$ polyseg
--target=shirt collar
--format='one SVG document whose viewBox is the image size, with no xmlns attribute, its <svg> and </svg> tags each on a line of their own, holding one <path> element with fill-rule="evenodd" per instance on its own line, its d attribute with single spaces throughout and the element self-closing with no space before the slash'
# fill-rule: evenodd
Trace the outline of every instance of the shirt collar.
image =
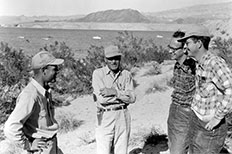
<svg viewBox="0 0 232 154">
<path fill-rule="evenodd" d="M 31 78 L 31 82 L 36 88 L 39 92 L 40 93 L 45 97 L 45 95 L 46 89 L 38 83 L 35 79 Z"/>
<path fill-rule="evenodd" d="M 112 72 L 107 65 L 106 67 L 105 65 L 105 74 L 107 75 L 111 73 Z M 120 69 L 118 73 L 116 74 L 119 74 L 122 70 L 121 66 Z"/>
</svg>

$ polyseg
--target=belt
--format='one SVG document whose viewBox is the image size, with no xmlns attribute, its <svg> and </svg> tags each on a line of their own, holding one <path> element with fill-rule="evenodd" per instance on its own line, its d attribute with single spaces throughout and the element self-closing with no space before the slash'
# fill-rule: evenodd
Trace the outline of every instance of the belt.
<svg viewBox="0 0 232 154">
<path fill-rule="evenodd" d="M 125 109 L 127 108 L 127 105 L 122 105 L 124 106 L 121 106 L 110 108 L 105 109 L 101 108 L 100 110 L 104 112 L 111 111 L 113 111 Z"/>
<path fill-rule="evenodd" d="M 191 107 L 191 105 L 186 103 L 179 103 L 173 102 L 173 104 L 186 108 L 189 107 Z"/>
</svg>

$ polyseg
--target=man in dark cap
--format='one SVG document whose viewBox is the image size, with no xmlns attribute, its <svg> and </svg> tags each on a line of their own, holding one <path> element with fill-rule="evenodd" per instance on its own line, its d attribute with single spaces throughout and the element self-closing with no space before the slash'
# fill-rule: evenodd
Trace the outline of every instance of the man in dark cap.
<svg viewBox="0 0 232 154">
<path fill-rule="evenodd" d="M 117 46 L 112 46 L 112 45 L 105 48 L 105 60 L 107 66 L 97 69 L 93 72 L 92 81 L 94 100 L 96 104 L 97 108 L 97 123 L 96 134 L 97 150 L 97 154 L 110 154 L 112 150 L 114 154 L 127 154 L 128 145 L 130 132 L 131 121 L 129 112 L 127 108 L 128 105 L 135 102 L 135 97 L 133 83 L 131 73 L 121 67 L 121 59 L 122 55 L 119 50 Z"/>
<path fill-rule="evenodd" d="M 192 118 L 190 126 L 191 128 L 191 136 L 192 142 L 190 145 L 190 154 L 204 154 L 219 153 L 223 146 L 225 138 L 227 134 L 227 126 L 225 120 L 225 116 L 231 111 L 232 107 L 232 73 L 223 59 L 215 55 L 208 51 L 210 40 L 210 35 L 207 28 L 202 26 L 201 26 L 190 29 L 192 30 L 188 30 L 185 37 L 178 40 L 180 42 L 185 42 L 187 50 L 190 56 L 194 57 L 197 61 L 196 78 L 196 92 L 193 98 L 193 102 L 191 106 L 192 110 Z"/>
</svg>

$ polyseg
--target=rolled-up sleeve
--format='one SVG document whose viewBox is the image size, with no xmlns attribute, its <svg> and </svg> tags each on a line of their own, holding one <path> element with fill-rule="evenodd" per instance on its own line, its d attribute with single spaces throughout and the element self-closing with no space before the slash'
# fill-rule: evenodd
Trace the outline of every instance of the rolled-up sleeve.
<svg viewBox="0 0 232 154">
<path fill-rule="evenodd" d="M 34 100 L 32 96 L 28 93 L 23 92 L 23 93 L 20 94 L 16 102 L 16 106 L 12 113 L 11 114 L 8 119 L 5 123 L 4 128 L 4 133 L 5 135 L 8 139 L 24 146 L 24 145 L 26 138 L 23 132 L 23 125 L 30 115 L 32 111 L 34 103 Z"/>
</svg>

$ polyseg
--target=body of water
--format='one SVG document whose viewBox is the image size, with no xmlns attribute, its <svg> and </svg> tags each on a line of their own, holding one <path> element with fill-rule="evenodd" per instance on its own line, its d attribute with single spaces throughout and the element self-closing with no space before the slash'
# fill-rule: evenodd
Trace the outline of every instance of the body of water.
<svg viewBox="0 0 232 154">
<path fill-rule="evenodd" d="M 46 29 L 24 28 L 0 28 L 0 41 L 8 43 L 10 47 L 17 49 L 22 49 L 28 54 L 33 54 L 39 51 L 39 49 L 45 46 L 45 45 L 54 44 L 55 41 L 61 42 L 65 42 L 67 46 L 69 46 L 75 54 L 79 54 L 80 56 L 84 56 L 87 50 L 91 45 L 104 46 L 104 47 L 111 44 L 115 41 L 117 36 L 119 36 L 119 31 L 105 30 L 81 30 L 59 29 Z M 153 31 L 133 31 L 132 34 L 136 37 L 142 38 L 146 40 L 151 39 L 155 40 L 157 45 L 164 45 L 166 46 L 173 32 Z"/>
</svg>

